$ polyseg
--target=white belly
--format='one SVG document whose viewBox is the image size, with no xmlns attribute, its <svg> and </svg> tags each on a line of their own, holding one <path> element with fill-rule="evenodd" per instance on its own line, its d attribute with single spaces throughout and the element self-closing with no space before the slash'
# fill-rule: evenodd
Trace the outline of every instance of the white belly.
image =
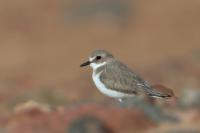
<svg viewBox="0 0 200 133">
<path fill-rule="evenodd" d="M 107 89 L 105 85 L 101 82 L 99 77 L 100 77 L 101 72 L 100 72 L 97 74 L 93 73 L 92 77 L 95 84 L 99 91 L 104 94 L 110 97 L 119 98 L 123 98 L 128 96 L 129 95 L 119 92 L 109 89 Z"/>
</svg>

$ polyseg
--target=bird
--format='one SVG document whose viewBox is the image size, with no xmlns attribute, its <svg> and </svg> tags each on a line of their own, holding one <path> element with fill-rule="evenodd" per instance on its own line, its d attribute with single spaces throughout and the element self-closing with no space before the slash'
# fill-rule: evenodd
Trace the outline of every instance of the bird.
<svg viewBox="0 0 200 133">
<path fill-rule="evenodd" d="M 116 99 L 121 102 L 125 99 L 128 98 L 136 96 L 143 95 L 153 98 L 161 98 L 163 99 L 171 97 L 171 93 L 167 93 L 161 92 L 154 88 L 138 74 L 123 63 L 117 59 L 109 52 L 105 50 L 94 50 L 90 55 L 88 60 L 79 66 L 82 67 L 89 66 L 93 69 L 92 78 L 98 90 L 105 95 Z"/>
</svg>

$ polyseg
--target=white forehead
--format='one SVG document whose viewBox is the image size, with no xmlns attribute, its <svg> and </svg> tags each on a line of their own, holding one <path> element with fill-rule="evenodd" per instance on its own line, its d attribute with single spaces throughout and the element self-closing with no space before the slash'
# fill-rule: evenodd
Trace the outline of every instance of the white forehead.
<svg viewBox="0 0 200 133">
<path fill-rule="evenodd" d="M 96 57 L 89 57 L 89 61 L 93 61 Z"/>
</svg>

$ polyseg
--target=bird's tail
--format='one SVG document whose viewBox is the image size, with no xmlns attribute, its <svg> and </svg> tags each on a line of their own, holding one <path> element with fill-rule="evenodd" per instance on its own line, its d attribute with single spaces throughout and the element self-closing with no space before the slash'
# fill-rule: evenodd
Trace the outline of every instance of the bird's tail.
<svg viewBox="0 0 200 133">
<path fill-rule="evenodd" d="M 173 97 L 171 95 L 167 94 L 165 94 L 157 92 L 155 92 L 147 94 L 151 97 L 156 98 L 168 98 Z"/>
<path fill-rule="evenodd" d="M 169 98 L 174 96 L 174 95 L 173 91 L 170 89 L 164 86 L 160 85 L 155 85 L 151 86 L 151 89 L 146 90 L 148 94 L 150 97 L 159 98 L 166 98 L 164 99 Z"/>
</svg>

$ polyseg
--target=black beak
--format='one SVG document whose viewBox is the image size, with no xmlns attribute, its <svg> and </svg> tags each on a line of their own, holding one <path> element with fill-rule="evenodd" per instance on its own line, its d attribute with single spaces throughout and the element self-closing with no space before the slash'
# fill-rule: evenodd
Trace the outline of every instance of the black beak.
<svg viewBox="0 0 200 133">
<path fill-rule="evenodd" d="M 84 63 L 79 66 L 82 67 L 90 65 L 90 61 L 88 61 Z"/>
</svg>

